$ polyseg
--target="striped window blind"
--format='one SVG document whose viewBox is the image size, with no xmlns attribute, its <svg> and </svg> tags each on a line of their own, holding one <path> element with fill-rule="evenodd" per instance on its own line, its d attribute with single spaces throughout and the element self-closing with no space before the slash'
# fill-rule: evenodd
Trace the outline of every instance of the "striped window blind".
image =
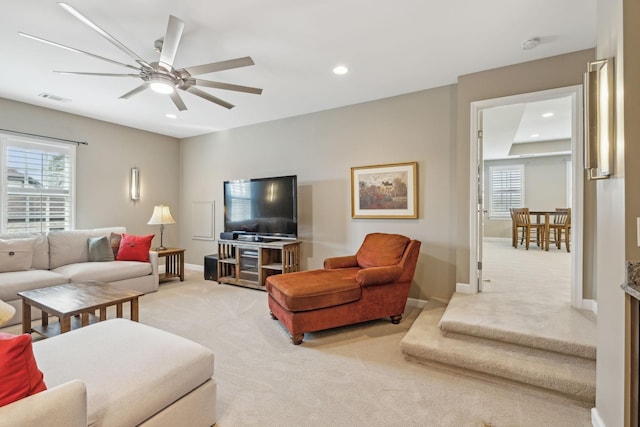
<svg viewBox="0 0 640 427">
<path fill-rule="evenodd" d="M 76 145 L 44 141 L 40 138 L 20 137 L 0 134 L 1 160 L 2 208 L 0 212 L 2 232 L 39 232 L 72 229 L 74 221 L 75 153 Z"/>
<path fill-rule="evenodd" d="M 524 198 L 524 164 L 519 165 L 501 166 L 490 166 L 489 171 L 490 186 L 489 189 L 489 217 L 498 219 L 504 218 L 506 219 L 510 218 L 510 208 L 523 208 Z"/>
</svg>

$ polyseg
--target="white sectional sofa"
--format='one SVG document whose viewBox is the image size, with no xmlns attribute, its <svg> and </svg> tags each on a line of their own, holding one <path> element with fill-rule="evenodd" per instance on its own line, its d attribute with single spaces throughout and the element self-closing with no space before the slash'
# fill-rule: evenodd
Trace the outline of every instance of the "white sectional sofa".
<svg viewBox="0 0 640 427">
<path fill-rule="evenodd" d="M 5 326 L 21 323 L 22 304 L 17 292 L 87 280 L 96 280 L 113 284 L 119 287 L 146 293 L 156 291 L 159 284 L 158 257 L 156 252 L 149 252 L 149 262 L 127 261 L 90 262 L 88 244 L 88 238 L 104 236 L 110 237 L 111 233 L 121 234 L 126 232 L 126 227 L 113 227 L 88 230 L 56 231 L 45 233 L 24 233 L 0 234 L 0 240 L 21 239 L 34 239 L 31 270 L 0 272 L 0 299 L 15 307 L 17 312 Z M 39 310 L 33 310 L 34 319 L 41 315 Z"/>
<path fill-rule="evenodd" d="M 204 427 L 216 424 L 216 402 L 217 386 L 213 377 L 214 355 L 209 349 L 189 340 L 152 327 L 124 319 L 110 319 L 51 338 L 33 343 L 33 350 L 38 367 L 43 373 L 46 390 L 0 407 L 0 427 L 19 426 L 82 427 L 89 426 L 116 427 L 147 426 L 177 426 Z"/>
</svg>

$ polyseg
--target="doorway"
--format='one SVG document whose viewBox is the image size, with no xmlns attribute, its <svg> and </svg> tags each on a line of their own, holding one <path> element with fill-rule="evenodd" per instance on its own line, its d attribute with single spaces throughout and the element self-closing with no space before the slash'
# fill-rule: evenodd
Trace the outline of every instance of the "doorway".
<svg viewBox="0 0 640 427">
<path fill-rule="evenodd" d="M 494 228 L 490 233 L 497 235 L 508 233 L 510 239 L 511 227 L 510 217 L 500 220 L 500 216 L 509 213 L 498 205 L 486 203 L 485 160 L 495 159 L 492 166 L 497 168 L 516 169 L 524 163 L 523 159 L 532 164 L 535 157 L 537 163 L 548 163 L 553 158 L 557 162 L 563 159 L 562 172 L 571 175 L 557 186 L 541 180 L 539 189 L 548 188 L 562 194 L 565 187 L 562 203 L 556 207 L 567 206 L 572 207 L 571 266 L 571 306 L 583 309 L 582 264 L 583 183 L 582 112 L 582 85 L 539 92 L 473 102 L 471 106 L 472 120 L 470 156 L 470 220 L 470 287 L 465 290 L 469 293 L 482 292 L 483 274 L 483 245 L 486 224 Z M 545 130 L 546 135 L 531 129 L 536 117 L 549 112 L 553 105 L 559 108 L 564 106 L 568 116 L 566 120 L 571 135 L 551 135 L 549 130 Z M 499 138 L 504 142 L 494 145 L 485 144 L 487 126 L 493 127 L 490 132 L 494 134 L 499 131 L 506 133 Z M 512 120 L 517 130 L 505 125 Z M 488 215 L 497 221 L 486 222 Z M 557 193 L 553 204 L 559 204 Z M 537 199 L 532 194 L 529 200 Z"/>
</svg>

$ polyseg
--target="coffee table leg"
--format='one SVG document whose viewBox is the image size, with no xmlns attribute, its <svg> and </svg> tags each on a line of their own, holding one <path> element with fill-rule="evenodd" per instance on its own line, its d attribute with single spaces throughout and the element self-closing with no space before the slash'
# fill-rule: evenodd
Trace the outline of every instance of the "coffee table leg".
<svg viewBox="0 0 640 427">
<path fill-rule="evenodd" d="M 118 318 L 122 318 L 123 316 L 123 307 L 122 303 L 118 303 L 116 306 L 116 317 Z"/>
<path fill-rule="evenodd" d="M 66 315 L 63 316 L 59 318 L 60 326 L 60 332 L 61 334 L 67 332 L 69 332 L 71 328 L 70 319 L 71 321 L 70 316 Z"/>
<path fill-rule="evenodd" d="M 82 327 L 88 326 L 89 322 L 89 313 L 82 313 L 81 316 L 81 323 Z"/>
<path fill-rule="evenodd" d="M 131 320 L 136 321 L 137 323 L 138 319 L 139 313 L 138 311 L 139 309 L 138 302 L 138 298 L 135 298 L 131 300 Z"/>
<path fill-rule="evenodd" d="M 106 307 L 104 307 L 100 309 L 99 321 L 103 321 L 107 319 L 107 311 Z"/>
<path fill-rule="evenodd" d="M 31 333 L 31 307 L 23 298 L 22 305 L 22 329 L 23 333 Z"/>
</svg>

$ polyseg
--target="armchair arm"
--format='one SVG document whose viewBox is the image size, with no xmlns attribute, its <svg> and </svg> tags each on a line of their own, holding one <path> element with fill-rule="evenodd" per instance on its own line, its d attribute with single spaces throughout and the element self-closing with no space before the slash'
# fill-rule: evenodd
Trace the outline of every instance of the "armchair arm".
<svg viewBox="0 0 640 427">
<path fill-rule="evenodd" d="M 342 268 L 346 268 L 357 267 L 358 265 L 355 255 L 351 255 L 347 256 L 343 256 L 339 257 L 328 258 L 324 260 L 324 269 L 329 270 Z"/>
<path fill-rule="evenodd" d="M 0 408 L 0 427 L 19 426 L 41 426 L 64 427 L 87 427 L 87 397 L 85 384 L 79 380 L 73 380 L 22 399 L 4 406 Z"/>
<path fill-rule="evenodd" d="M 402 271 L 401 267 L 397 264 L 392 266 L 372 267 L 359 270 L 356 276 L 356 282 L 361 286 L 379 285 L 392 283 L 398 279 Z"/>
</svg>

